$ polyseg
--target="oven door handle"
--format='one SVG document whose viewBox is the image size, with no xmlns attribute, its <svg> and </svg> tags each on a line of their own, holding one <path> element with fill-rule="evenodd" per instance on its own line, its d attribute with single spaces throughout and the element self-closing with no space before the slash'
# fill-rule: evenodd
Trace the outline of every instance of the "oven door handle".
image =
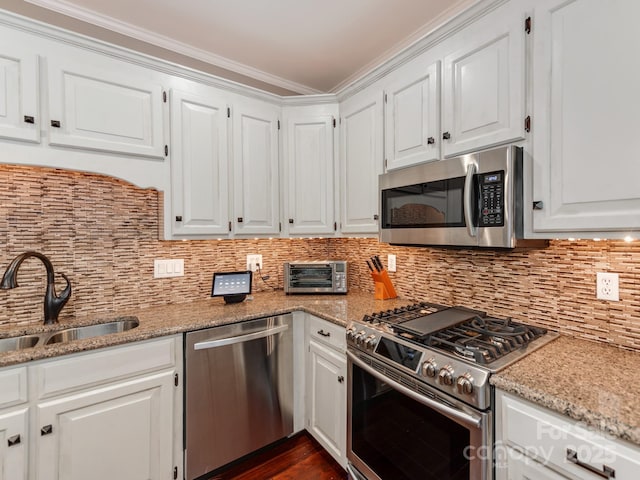
<svg viewBox="0 0 640 480">
<path fill-rule="evenodd" d="M 473 201 L 472 196 L 473 190 L 473 178 L 476 172 L 476 165 L 472 163 L 467 166 L 467 169 L 463 193 L 464 205 L 464 215 L 467 232 L 471 237 L 476 237 L 477 232 L 475 224 L 473 222 Z"/>
<path fill-rule="evenodd" d="M 467 426 L 471 426 L 478 429 L 482 428 L 483 420 L 481 416 L 463 412 L 447 405 L 435 401 L 427 397 L 421 395 L 393 380 L 385 376 L 368 365 L 357 357 L 352 352 L 346 351 L 348 358 L 356 365 L 371 375 L 407 396 L 424 405 Z"/>
</svg>

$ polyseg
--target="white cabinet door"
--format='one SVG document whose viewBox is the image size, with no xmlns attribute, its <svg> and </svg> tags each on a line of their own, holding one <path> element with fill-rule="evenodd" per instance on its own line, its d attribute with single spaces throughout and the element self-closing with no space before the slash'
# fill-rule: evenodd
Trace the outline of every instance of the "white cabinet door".
<svg viewBox="0 0 640 480">
<path fill-rule="evenodd" d="M 281 109 L 275 105 L 257 103 L 246 105 L 237 105 L 233 110 L 233 145 L 234 211 L 235 233 L 256 235 L 263 234 L 278 235 L 280 230 L 279 183 L 279 131 L 278 124 Z"/>
<path fill-rule="evenodd" d="M 131 380 L 105 386 L 44 402 L 37 405 L 36 441 L 37 455 L 35 478 L 39 480 L 158 480 L 172 478 L 173 466 L 173 425 L 174 371 L 166 371 Z"/>
<path fill-rule="evenodd" d="M 29 437 L 27 433 L 27 407 L 15 410 L 6 410 L 0 411 L 0 480 L 27 480 L 27 443 Z"/>
<path fill-rule="evenodd" d="M 383 159 L 383 113 L 382 94 L 377 92 L 365 98 L 349 101 L 342 106 L 341 129 L 340 173 L 341 181 L 341 233 L 378 233 L 378 175 L 382 173 Z"/>
<path fill-rule="evenodd" d="M 102 56 L 79 53 L 77 57 L 71 54 L 63 58 L 62 52 L 57 56 L 48 58 L 49 142 L 52 145 L 161 158 L 165 157 L 163 127 L 163 94 L 161 86 L 148 79 L 148 72 L 123 62 L 109 59 Z"/>
<path fill-rule="evenodd" d="M 511 11 L 516 9 L 507 5 L 476 22 L 458 34 L 451 42 L 459 47 L 444 58 L 443 82 L 443 155 L 447 157 L 524 138 L 524 103 L 525 64 L 524 21 L 520 13 Z"/>
<path fill-rule="evenodd" d="M 640 164 L 636 140 L 640 127 L 638 108 L 640 104 L 640 60 L 635 20 L 640 14 L 640 2 L 629 0 L 606 2 L 595 0 L 543 0 L 535 3 L 533 19 L 533 129 L 534 201 L 542 201 L 542 209 L 533 211 L 533 229 L 539 232 L 575 232 L 622 231 L 637 230 L 640 225 Z"/>
<path fill-rule="evenodd" d="M 220 235 L 229 233 L 229 219 L 228 200 L 229 196 L 227 102 L 213 91 L 206 95 L 197 95 L 173 90 L 171 97 L 171 129 L 172 133 L 171 154 L 172 221 L 174 235 Z"/>
<path fill-rule="evenodd" d="M 385 118 L 386 168 L 390 170 L 418 163 L 440 159 L 440 61 L 424 66 L 419 62 L 402 78 L 389 85 L 385 90 L 386 113 Z"/>
<path fill-rule="evenodd" d="M 2 31 L 4 44 L 0 53 L 0 137 L 35 142 L 39 142 L 39 126 L 40 122 L 38 100 L 39 96 L 38 85 L 38 59 L 37 55 L 21 49 L 11 41 L 11 33 Z"/>
<path fill-rule="evenodd" d="M 324 448 L 345 468 L 346 464 L 346 358 L 332 349 L 313 340 L 309 340 L 309 360 L 307 373 L 308 397 L 307 415 L 308 415 L 307 427 L 309 431 Z"/>
<path fill-rule="evenodd" d="M 505 447 L 507 457 L 506 462 L 506 466 L 496 466 L 496 476 L 497 480 L 566 480 L 568 477 L 563 476 L 535 461 L 527 457 L 522 453 L 515 450 L 509 447 Z"/>
<path fill-rule="evenodd" d="M 286 220 L 288 224 L 288 233 L 292 235 L 323 234 L 334 233 L 336 229 L 334 217 L 334 119 L 331 115 L 295 117 L 288 118 L 285 158 L 287 172 L 286 199 Z"/>
</svg>

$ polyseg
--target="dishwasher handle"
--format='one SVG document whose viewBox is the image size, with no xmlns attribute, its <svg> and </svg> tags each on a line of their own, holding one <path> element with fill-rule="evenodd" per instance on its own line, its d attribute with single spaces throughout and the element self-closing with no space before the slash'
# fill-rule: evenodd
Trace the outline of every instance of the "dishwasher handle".
<svg viewBox="0 0 640 480">
<path fill-rule="evenodd" d="M 242 335 L 210 340 L 199 342 L 194 344 L 194 350 L 200 350 L 219 347 L 229 345 L 231 345 L 274 335 L 287 330 L 290 326 L 286 325 L 282 325 L 251 333 Z"/>
</svg>

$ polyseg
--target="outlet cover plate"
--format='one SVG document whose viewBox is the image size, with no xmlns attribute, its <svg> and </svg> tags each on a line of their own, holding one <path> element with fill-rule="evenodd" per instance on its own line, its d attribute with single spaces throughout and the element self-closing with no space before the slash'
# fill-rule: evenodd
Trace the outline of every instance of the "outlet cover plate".
<svg viewBox="0 0 640 480">
<path fill-rule="evenodd" d="M 613 301 L 619 301 L 619 276 L 617 273 L 597 272 L 597 276 L 596 295 L 597 299 Z"/>
<path fill-rule="evenodd" d="M 260 254 L 250 254 L 248 255 L 247 256 L 247 265 L 246 269 L 256 273 L 257 269 L 257 264 L 259 264 L 262 271 L 264 268 L 264 266 L 262 262 L 262 255 Z"/>
<path fill-rule="evenodd" d="M 396 272 L 397 265 L 396 264 L 396 255 L 394 254 L 388 254 L 387 264 L 387 268 L 389 272 Z"/>
</svg>

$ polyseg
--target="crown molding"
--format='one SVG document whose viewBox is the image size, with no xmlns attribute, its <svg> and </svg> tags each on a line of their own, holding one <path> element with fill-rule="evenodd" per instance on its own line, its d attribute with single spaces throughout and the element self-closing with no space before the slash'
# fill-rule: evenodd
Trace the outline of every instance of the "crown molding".
<svg viewBox="0 0 640 480">
<path fill-rule="evenodd" d="M 281 97 L 282 102 L 281 102 L 283 106 L 303 106 L 308 105 L 308 106 L 324 104 L 338 104 L 338 97 L 334 94 L 316 94 L 317 95 L 291 96 Z"/>
<path fill-rule="evenodd" d="M 178 41 L 165 36 L 101 14 L 89 9 L 78 6 L 64 0 L 24 0 L 27 2 L 38 6 L 117 33 L 136 39 L 167 50 L 172 51 L 251 78 L 301 94 L 317 94 L 321 92 L 306 85 L 300 84 L 229 59 Z"/>
</svg>

